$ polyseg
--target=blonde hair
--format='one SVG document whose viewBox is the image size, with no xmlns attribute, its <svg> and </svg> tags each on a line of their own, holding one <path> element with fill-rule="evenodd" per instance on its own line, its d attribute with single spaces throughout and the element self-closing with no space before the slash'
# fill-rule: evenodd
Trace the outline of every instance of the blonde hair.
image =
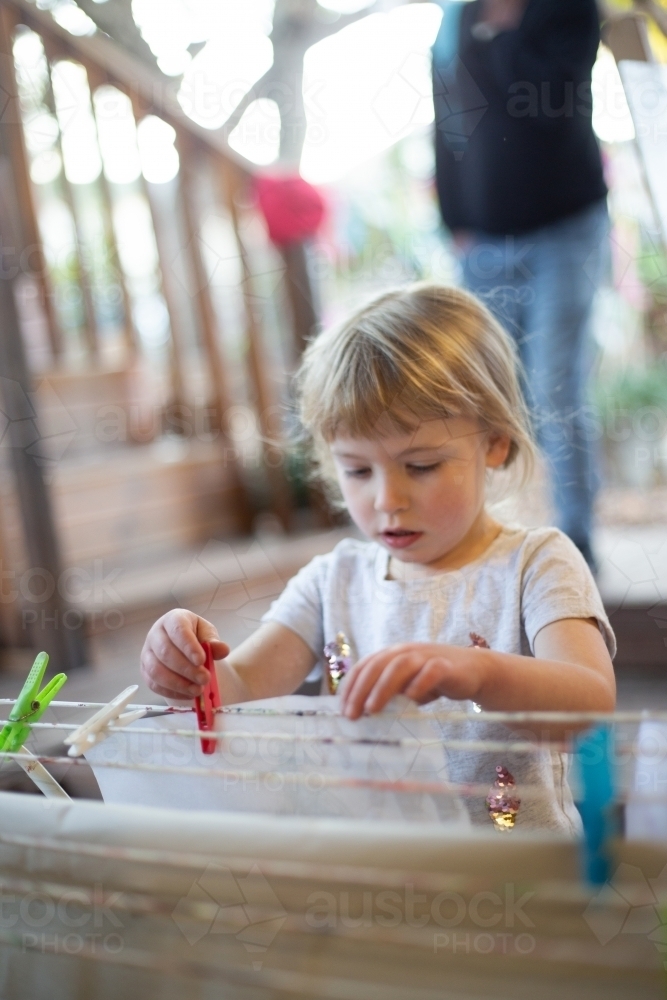
<svg viewBox="0 0 667 1000">
<path fill-rule="evenodd" d="M 297 377 L 298 405 L 301 424 L 310 440 L 318 472 L 329 487 L 336 482 L 328 445 L 340 433 L 359 438 L 378 438 L 380 422 L 389 415 L 394 426 L 403 432 L 413 429 L 421 420 L 464 416 L 478 419 L 485 429 L 508 435 L 511 443 L 504 467 L 521 464 L 523 483 L 532 471 L 535 449 L 519 381 L 517 352 L 508 335 L 481 302 L 465 291 L 435 284 L 419 283 L 383 293 L 365 305 L 339 326 L 317 335 L 306 348 Z"/>
</svg>

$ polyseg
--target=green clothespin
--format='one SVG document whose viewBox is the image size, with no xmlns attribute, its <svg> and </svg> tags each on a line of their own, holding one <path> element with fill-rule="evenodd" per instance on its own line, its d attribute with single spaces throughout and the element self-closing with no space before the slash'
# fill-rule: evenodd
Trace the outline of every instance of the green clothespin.
<svg viewBox="0 0 667 1000">
<path fill-rule="evenodd" d="M 0 733 L 0 752 L 15 753 L 20 752 L 22 745 L 30 734 L 31 724 L 39 720 L 67 679 L 65 673 L 59 673 L 50 680 L 42 690 L 38 691 L 49 661 L 49 655 L 42 651 L 36 658 L 21 692 L 9 716 L 9 722 Z"/>
</svg>

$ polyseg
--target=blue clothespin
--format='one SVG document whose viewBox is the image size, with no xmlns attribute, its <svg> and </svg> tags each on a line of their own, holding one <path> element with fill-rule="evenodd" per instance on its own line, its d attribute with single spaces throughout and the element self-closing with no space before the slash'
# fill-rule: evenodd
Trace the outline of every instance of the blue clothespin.
<svg viewBox="0 0 667 1000">
<path fill-rule="evenodd" d="M 615 807 L 614 736 L 612 727 L 605 723 L 587 730 L 578 736 L 575 742 L 575 751 L 581 784 L 582 798 L 578 805 L 584 827 L 583 856 L 584 869 L 588 881 L 595 885 L 603 885 L 611 875 L 610 841 L 618 832 L 617 816 Z"/>
</svg>

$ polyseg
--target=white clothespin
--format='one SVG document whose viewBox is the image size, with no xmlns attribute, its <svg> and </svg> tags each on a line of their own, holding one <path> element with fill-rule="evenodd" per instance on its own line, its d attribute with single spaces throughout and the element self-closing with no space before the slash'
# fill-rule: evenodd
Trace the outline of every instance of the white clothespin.
<svg viewBox="0 0 667 1000">
<path fill-rule="evenodd" d="M 122 714 L 122 711 L 139 688 L 136 684 L 128 687 L 105 706 L 99 710 L 85 723 L 65 738 L 64 743 L 71 744 L 68 754 L 73 757 L 81 756 L 87 750 L 106 739 L 111 733 L 108 728 L 111 723 L 117 728 L 125 726 L 143 717 L 146 713 L 146 707 Z"/>
<path fill-rule="evenodd" d="M 70 800 L 70 796 L 34 756 L 26 746 L 21 746 L 17 752 L 29 759 L 22 759 L 14 758 L 20 766 L 46 797 Z"/>
</svg>

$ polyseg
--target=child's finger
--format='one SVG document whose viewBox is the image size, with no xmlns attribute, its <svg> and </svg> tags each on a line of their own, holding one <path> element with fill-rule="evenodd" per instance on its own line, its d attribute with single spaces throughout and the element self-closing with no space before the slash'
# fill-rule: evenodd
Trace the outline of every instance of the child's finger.
<svg viewBox="0 0 667 1000">
<path fill-rule="evenodd" d="M 162 625 L 174 646 L 196 667 L 203 665 L 205 661 L 205 655 L 199 639 L 218 639 L 217 631 L 202 619 L 191 613 L 184 611 L 177 611 L 167 614 L 162 621 Z M 213 629 L 214 635 L 198 635 L 199 627 L 206 625 Z M 202 633 L 210 630 L 202 627 Z"/>
<path fill-rule="evenodd" d="M 343 701 L 347 698 L 353 689 L 360 674 L 363 674 L 371 663 L 375 664 L 380 660 L 385 663 L 400 653 L 414 649 L 414 644 L 397 644 L 392 646 L 386 647 L 374 653 L 369 654 L 358 661 L 352 666 L 345 676 L 341 690 Z"/>
<path fill-rule="evenodd" d="M 340 689 L 341 703 L 341 711 L 347 712 L 348 707 L 356 701 L 356 693 L 359 688 L 359 684 L 362 683 L 367 670 L 372 668 L 371 664 L 378 659 L 381 654 L 376 653 L 368 656 L 357 662 L 345 676 Z"/>
<path fill-rule="evenodd" d="M 168 668 L 157 657 L 151 649 L 145 649 L 142 658 L 142 671 L 151 690 L 157 691 L 157 687 L 170 692 L 169 697 L 180 697 L 186 699 L 193 699 L 202 693 L 202 685 L 190 682 L 186 677 Z"/>
<path fill-rule="evenodd" d="M 209 642 L 211 645 L 214 658 L 223 658 L 228 654 L 226 653 L 219 657 L 216 656 L 216 646 L 225 646 L 228 652 L 229 650 L 225 643 L 220 641 L 217 629 L 212 623 L 203 618 L 196 616 L 194 626 L 197 640 L 200 643 L 204 641 Z"/>
<path fill-rule="evenodd" d="M 405 688 L 403 692 L 405 696 L 417 702 L 423 703 L 438 696 L 446 673 L 451 666 L 450 662 L 441 658 L 434 658 L 427 661 Z"/>
<path fill-rule="evenodd" d="M 397 694 L 403 692 L 406 687 L 419 669 L 422 661 L 417 653 L 404 653 L 396 656 L 385 666 L 365 702 L 365 710 L 369 712 L 378 712 Z"/>
<path fill-rule="evenodd" d="M 430 659 L 425 665 L 433 664 L 432 668 L 437 696 L 445 696 L 453 700 L 478 700 L 480 684 L 480 671 L 483 666 L 482 657 L 475 655 L 471 657 L 467 663 L 463 663 L 456 655 L 456 650 L 452 648 L 453 657 L 443 657 L 437 656 Z M 414 697 L 412 692 L 406 689 L 405 693 L 409 697 Z M 426 693 L 424 688 L 420 696 Z M 465 649 L 464 654 L 469 652 Z"/>
<path fill-rule="evenodd" d="M 386 666 L 387 662 L 391 657 L 391 653 L 386 650 L 371 656 L 361 667 L 356 676 L 352 680 L 352 684 L 345 692 L 343 708 L 345 715 L 349 718 L 356 719 L 362 714 L 367 698 Z"/>
<path fill-rule="evenodd" d="M 160 663 L 170 670 L 196 684 L 205 684 L 207 679 L 207 674 L 203 666 L 203 651 L 200 646 L 202 657 L 202 664 L 197 666 L 175 645 L 164 624 L 156 628 L 151 634 L 148 648 Z"/>
<path fill-rule="evenodd" d="M 210 642 L 211 650 L 214 660 L 221 660 L 227 657 L 230 651 L 230 647 L 225 643 L 219 640 L 214 640 Z"/>
<path fill-rule="evenodd" d="M 191 696 L 184 696 L 181 694 L 156 684 L 151 686 L 151 691 L 156 694 L 166 699 L 182 701 L 185 703 L 193 700 Z"/>
</svg>

